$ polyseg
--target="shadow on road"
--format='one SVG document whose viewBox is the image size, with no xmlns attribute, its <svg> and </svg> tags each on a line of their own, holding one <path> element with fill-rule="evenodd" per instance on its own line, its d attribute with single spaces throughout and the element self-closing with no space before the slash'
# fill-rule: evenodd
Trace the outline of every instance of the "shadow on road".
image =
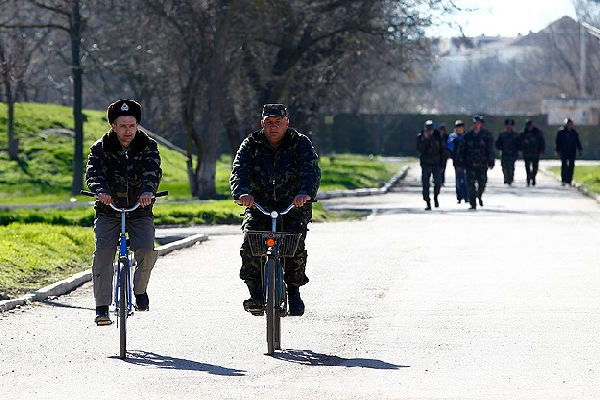
<svg viewBox="0 0 600 400">
<path fill-rule="evenodd" d="M 66 308 L 80 309 L 85 310 L 95 311 L 95 308 L 89 307 L 76 306 L 76 305 L 62 303 L 54 301 L 49 300 L 45 300 L 40 303 L 53 307 Z"/>
<path fill-rule="evenodd" d="M 397 365 L 385 362 L 381 360 L 362 358 L 344 358 L 339 356 L 316 353 L 310 350 L 294 350 L 288 349 L 273 355 L 274 358 L 304 365 L 323 366 L 359 367 L 361 368 L 382 369 L 393 369 L 408 368 L 411 366 L 403 365 Z"/>
<path fill-rule="evenodd" d="M 137 350 L 128 351 L 128 358 L 124 360 L 125 362 L 136 365 L 140 365 L 153 366 L 162 369 L 201 371 L 208 372 L 209 374 L 225 376 L 244 376 L 246 371 L 228 368 L 216 365 L 198 362 L 190 360 L 160 355 L 155 353 Z M 108 358 L 119 358 L 116 356 L 112 356 Z"/>
</svg>

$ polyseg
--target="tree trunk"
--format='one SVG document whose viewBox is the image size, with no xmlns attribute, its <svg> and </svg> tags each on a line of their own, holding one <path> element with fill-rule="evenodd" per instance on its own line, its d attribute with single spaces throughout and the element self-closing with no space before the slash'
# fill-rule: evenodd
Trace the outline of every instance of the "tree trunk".
<svg viewBox="0 0 600 400">
<path fill-rule="evenodd" d="M 230 115 L 228 116 L 224 116 L 225 121 L 224 126 L 226 132 L 229 140 L 231 160 L 233 161 L 242 141 L 242 135 L 240 126 L 239 121 L 235 115 Z"/>
<path fill-rule="evenodd" d="M 0 64 L 2 67 L 2 76 L 5 89 L 8 116 L 7 125 L 7 133 L 8 151 L 9 159 L 14 161 L 18 160 L 18 142 L 14 136 L 14 101 L 9 69 L 4 50 L 4 46 L 2 42 L 0 42 Z"/>
<path fill-rule="evenodd" d="M 81 39 L 81 27 L 80 4 L 79 0 L 73 0 L 72 13 L 71 35 L 72 47 L 72 67 L 74 96 L 73 103 L 74 124 L 75 138 L 74 145 L 72 186 L 71 191 L 72 196 L 78 194 L 83 187 L 83 125 L 82 102 L 82 73 L 80 53 Z"/>
<path fill-rule="evenodd" d="M 223 97 L 222 93 L 225 69 L 225 56 L 228 15 L 231 0 L 222 0 L 217 11 L 215 34 L 210 65 L 210 69 L 207 92 L 208 96 L 207 103 L 203 120 L 202 143 L 199 153 L 198 167 L 196 176 L 198 188 L 197 196 L 201 198 L 214 198 L 216 194 L 216 165 L 218 153 L 218 134 L 221 127 L 221 112 L 223 105 Z"/>
</svg>

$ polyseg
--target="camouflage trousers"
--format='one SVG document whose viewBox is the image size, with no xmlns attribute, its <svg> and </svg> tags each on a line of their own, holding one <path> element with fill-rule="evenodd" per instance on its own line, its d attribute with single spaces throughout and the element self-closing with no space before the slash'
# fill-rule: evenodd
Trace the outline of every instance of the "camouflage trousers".
<svg viewBox="0 0 600 400">
<path fill-rule="evenodd" d="M 514 158 L 503 157 L 501 160 L 501 164 L 504 177 L 504 183 L 507 184 L 512 184 L 514 181 L 514 175 L 515 165 L 516 159 Z"/>
<path fill-rule="evenodd" d="M 277 232 L 283 232 L 302 233 L 296 252 L 294 257 L 288 257 L 284 258 L 284 280 L 288 285 L 299 286 L 306 284 L 309 280 L 305 273 L 307 258 L 307 252 L 305 249 L 305 240 L 308 229 L 307 228 L 308 219 L 304 215 L 298 214 L 288 214 L 279 218 L 277 224 Z M 240 271 L 240 278 L 249 284 L 261 282 L 262 278 L 261 271 L 265 261 L 264 257 L 256 256 L 252 256 L 248 242 L 245 238 L 240 250 L 240 254 L 242 259 L 242 265 Z M 246 211 L 242 226 L 244 232 L 250 230 L 267 231 L 271 231 L 271 218 L 260 214 L 261 215 Z"/>
<path fill-rule="evenodd" d="M 475 205 L 476 198 L 481 198 L 482 194 L 484 193 L 487 181 L 487 167 L 478 167 L 474 168 L 468 168 L 466 171 L 467 186 L 467 190 L 469 201 L 471 205 Z"/>
</svg>

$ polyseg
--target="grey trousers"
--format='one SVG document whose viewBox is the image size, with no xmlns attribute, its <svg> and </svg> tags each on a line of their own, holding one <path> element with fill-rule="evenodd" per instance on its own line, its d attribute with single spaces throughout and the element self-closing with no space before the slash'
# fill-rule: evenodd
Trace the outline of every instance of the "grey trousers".
<svg viewBox="0 0 600 400">
<path fill-rule="evenodd" d="M 94 295 L 97 306 L 111 305 L 112 301 L 114 268 L 113 263 L 118 249 L 121 226 L 120 218 L 98 215 L 95 219 L 94 225 L 95 239 L 95 249 L 92 267 Z M 135 259 L 137 264 L 133 278 L 133 289 L 135 294 L 141 294 L 146 292 L 151 273 L 158 257 L 158 252 L 154 250 L 154 243 L 155 233 L 153 217 L 144 217 L 126 221 L 126 229 L 130 238 L 131 248 L 134 252 Z"/>
</svg>

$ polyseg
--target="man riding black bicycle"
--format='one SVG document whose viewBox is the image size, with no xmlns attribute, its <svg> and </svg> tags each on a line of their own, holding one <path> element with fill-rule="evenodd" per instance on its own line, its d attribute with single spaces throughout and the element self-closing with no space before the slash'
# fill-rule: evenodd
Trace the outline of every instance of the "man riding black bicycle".
<svg viewBox="0 0 600 400">
<path fill-rule="evenodd" d="M 146 291 L 152 270 L 159 254 L 154 250 L 154 220 L 152 212 L 153 197 L 156 193 L 162 176 L 161 163 L 157 143 L 138 128 L 141 118 L 141 105 L 133 100 L 118 100 L 108 106 L 107 115 L 112 129 L 91 146 L 86 171 L 86 182 L 91 192 L 97 196 L 94 226 L 95 238 L 95 249 L 92 268 L 96 313 L 95 321 L 97 325 L 108 325 L 112 322 L 109 316 L 109 306 L 112 302 L 113 275 L 114 271 L 113 265 L 121 228 L 121 216 L 109 206 L 113 202 L 118 208 L 129 208 L 139 201 L 140 207 L 128 215 L 126 227 L 129 234 L 137 265 L 134 276 L 134 290 L 137 311 L 149 311 L 149 299 Z"/>
<path fill-rule="evenodd" d="M 283 104 L 267 104 L 263 106 L 261 125 L 263 129 L 253 132 L 242 142 L 234 160 L 230 181 L 233 198 L 241 204 L 247 207 L 242 224 L 242 230 L 271 230 L 271 219 L 251 207 L 255 201 L 270 210 L 283 210 L 293 202 L 296 207 L 278 221 L 278 231 L 302 233 L 295 256 L 286 259 L 284 279 L 288 287 L 289 315 L 303 316 L 305 307 L 300 295 L 299 287 L 310 281 L 305 273 L 307 254 L 305 247 L 307 225 L 312 219 L 312 206 L 308 201 L 315 198 L 320 183 L 321 173 L 318 163 L 318 157 L 309 138 L 290 127 L 287 109 Z M 242 262 L 240 277 L 247 284 L 251 297 L 243 302 L 244 309 L 254 314 L 261 312 L 264 304 L 261 271 L 261 258 L 252 256 L 247 240 L 244 240 L 240 251 Z"/>
</svg>

